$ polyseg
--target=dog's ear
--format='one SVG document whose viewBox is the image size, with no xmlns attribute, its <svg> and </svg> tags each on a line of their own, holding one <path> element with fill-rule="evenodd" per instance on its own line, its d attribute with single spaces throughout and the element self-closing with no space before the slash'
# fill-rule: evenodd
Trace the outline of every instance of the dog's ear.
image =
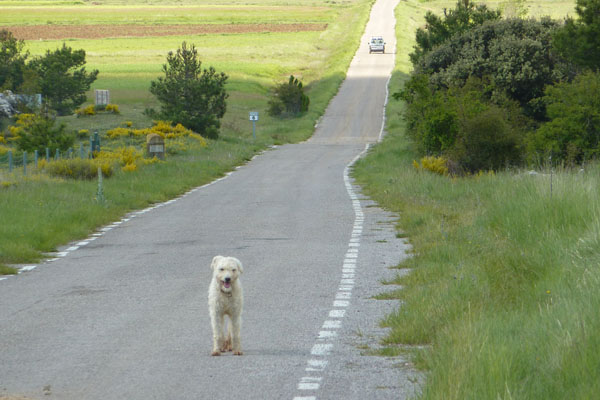
<svg viewBox="0 0 600 400">
<path fill-rule="evenodd" d="M 237 263 L 238 267 L 240 273 L 243 273 L 243 267 L 241 261 L 237 259 L 235 259 L 236 263 Z"/>
<path fill-rule="evenodd" d="M 215 270 L 214 269 L 215 267 L 220 261 L 223 257 L 219 255 L 213 258 L 211 265 L 211 269 Z"/>
</svg>

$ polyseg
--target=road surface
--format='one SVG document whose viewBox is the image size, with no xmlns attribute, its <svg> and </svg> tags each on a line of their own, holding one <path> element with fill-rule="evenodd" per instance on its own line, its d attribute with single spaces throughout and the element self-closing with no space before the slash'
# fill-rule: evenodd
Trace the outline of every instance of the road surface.
<svg viewBox="0 0 600 400">
<path fill-rule="evenodd" d="M 55 260 L 42 263 L 28 272 L 0 281 L 0 396 L 18 395 L 33 399 L 89 400 L 204 399 L 399 399 L 415 393 L 415 374 L 401 358 L 388 359 L 361 354 L 374 347 L 383 333 L 377 323 L 398 304 L 373 300 L 372 296 L 384 290 L 379 281 L 394 274 L 389 268 L 405 257 L 406 243 L 394 237 L 393 218 L 364 199 L 348 177 L 348 166 L 372 143 L 380 139 L 387 82 L 394 63 L 394 54 L 368 54 L 367 40 L 370 35 L 384 35 L 388 49 L 395 49 L 393 11 L 397 0 L 378 0 L 346 80 L 309 141 L 268 150 L 224 179 L 192 191 L 178 199 L 130 215 L 83 241 L 65 247 Z M 245 298 L 242 333 L 243 356 L 211 357 L 211 333 L 207 305 L 211 258 L 218 254 L 238 257 L 246 267 L 242 276 Z"/>
</svg>

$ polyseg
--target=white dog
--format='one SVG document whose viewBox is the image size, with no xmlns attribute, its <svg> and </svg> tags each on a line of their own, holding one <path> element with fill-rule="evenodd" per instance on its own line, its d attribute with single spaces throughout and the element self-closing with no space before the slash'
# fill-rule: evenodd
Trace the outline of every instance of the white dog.
<svg viewBox="0 0 600 400">
<path fill-rule="evenodd" d="M 243 272 L 243 267 L 240 261 L 233 257 L 215 256 L 212 261 L 211 266 L 213 273 L 208 294 L 208 303 L 213 333 L 213 345 L 212 356 L 219 356 L 221 352 L 232 351 L 234 355 L 243 355 L 240 340 L 241 321 L 241 317 L 243 305 L 243 295 L 241 283 L 238 276 Z M 227 332 L 225 330 L 225 316 L 229 316 L 230 321 Z"/>
</svg>

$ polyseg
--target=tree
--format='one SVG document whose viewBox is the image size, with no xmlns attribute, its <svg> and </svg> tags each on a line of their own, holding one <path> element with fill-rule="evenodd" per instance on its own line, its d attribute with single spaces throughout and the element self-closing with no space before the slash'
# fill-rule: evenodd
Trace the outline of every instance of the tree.
<svg viewBox="0 0 600 400">
<path fill-rule="evenodd" d="M 500 19 L 501 15 L 500 11 L 488 9 L 486 5 L 476 5 L 468 0 L 459 0 L 454 10 L 447 11 L 444 8 L 444 14 L 443 18 L 436 15 L 428 11 L 425 18 L 426 22 L 426 28 L 417 28 L 416 39 L 417 43 L 414 48 L 414 52 L 409 55 L 413 65 L 416 64 L 420 58 L 430 51 L 436 46 L 441 44 L 455 35 L 466 31 L 487 21 L 495 21 Z"/>
<path fill-rule="evenodd" d="M 23 73 L 26 68 L 26 60 L 28 56 L 28 52 L 23 52 L 24 44 L 24 40 L 17 40 L 9 30 L 0 30 L 0 91 L 5 90 L 17 91 L 24 81 Z"/>
<path fill-rule="evenodd" d="M 29 114 L 22 114 L 17 122 L 17 126 L 14 130 L 17 135 L 16 142 L 19 149 L 32 152 L 38 150 L 41 154 L 48 147 L 52 153 L 57 150 L 65 151 L 73 145 L 75 136 L 65 132 L 65 124 L 55 126 L 55 120 L 46 116 Z"/>
<path fill-rule="evenodd" d="M 94 70 L 88 73 L 84 67 L 86 54 L 84 50 L 73 50 L 64 43 L 63 46 L 52 52 L 49 49 L 43 57 L 39 57 L 30 62 L 30 66 L 37 74 L 39 78 L 39 88 L 46 104 L 49 108 L 55 110 L 60 115 L 66 115 L 73 112 L 75 109 L 86 101 L 86 96 L 85 92 L 90 89 L 91 85 L 97 78 L 98 70 Z"/>
<path fill-rule="evenodd" d="M 165 76 L 151 82 L 150 92 L 156 96 L 161 105 L 160 112 L 150 111 L 159 117 L 184 126 L 209 138 L 217 138 L 220 125 L 220 120 L 226 112 L 226 100 L 228 96 L 224 87 L 228 77 L 224 72 L 219 73 L 212 67 L 202 70 L 202 63 L 199 59 L 197 51 L 194 45 L 188 47 L 185 41 L 175 53 L 169 52 L 167 56 L 167 62 L 162 69 Z"/>
<path fill-rule="evenodd" d="M 501 96 L 505 93 L 521 104 L 529 115 L 542 121 L 546 113 L 537 100 L 543 96 L 544 87 L 564 79 L 568 74 L 568 66 L 552 52 L 552 35 L 558 24 L 548 19 L 538 21 L 532 20 L 510 19 L 491 22 L 475 27 L 468 31 L 454 36 L 422 57 L 415 68 L 416 72 L 429 74 L 430 83 L 437 88 L 447 88 L 453 86 L 462 86 L 471 77 L 483 78 L 490 76 L 493 88 L 492 97 Z"/>
<path fill-rule="evenodd" d="M 600 155 L 600 72 L 587 72 L 578 76 L 571 82 L 564 82 L 547 88 L 545 93 L 544 100 L 547 104 L 549 121 L 545 123 L 531 136 L 529 145 L 531 154 L 551 155 L 553 160 L 565 161 L 570 164 L 580 162 Z"/>
<path fill-rule="evenodd" d="M 586 68 L 596 70 L 600 70 L 600 0 L 577 0 L 576 12 L 580 18 L 576 21 L 571 18 L 566 19 L 564 27 L 556 32 L 553 44 L 557 51 L 566 58 Z"/>
<path fill-rule="evenodd" d="M 294 115 L 307 111 L 310 101 L 309 97 L 304 93 L 303 84 L 297 80 L 292 74 L 287 82 L 277 85 L 273 91 L 273 97 L 269 102 L 269 114 L 274 116 L 283 114 Z"/>
</svg>

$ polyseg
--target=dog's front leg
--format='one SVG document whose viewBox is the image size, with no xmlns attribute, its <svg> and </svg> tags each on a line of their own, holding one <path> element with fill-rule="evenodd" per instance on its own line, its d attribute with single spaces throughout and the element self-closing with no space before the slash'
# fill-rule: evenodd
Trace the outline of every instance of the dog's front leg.
<svg viewBox="0 0 600 400">
<path fill-rule="evenodd" d="M 213 349 L 211 355 L 214 356 L 218 356 L 221 354 L 220 350 L 223 337 L 223 317 L 216 315 L 217 313 L 211 311 L 210 315 L 211 317 L 211 322 L 213 333 Z"/>
<path fill-rule="evenodd" d="M 241 329 L 241 313 L 236 314 L 238 315 L 231 316 L 231 321 L 230 330 L 232 342 L 232 349 L 234 355 L 243 355 L 241 347 L 241 337 L 240 333 Z"/>
</svg>

